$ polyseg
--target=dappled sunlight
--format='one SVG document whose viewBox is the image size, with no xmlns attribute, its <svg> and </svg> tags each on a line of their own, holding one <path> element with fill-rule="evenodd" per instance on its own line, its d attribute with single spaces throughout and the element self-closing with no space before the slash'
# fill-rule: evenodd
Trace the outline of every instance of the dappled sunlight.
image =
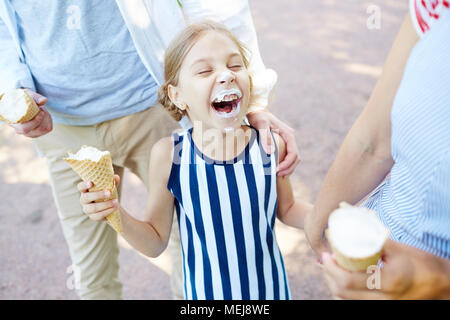
<svg viewBox="0 0 450 320">
<path fill-rule="evenodd" d="M 382 71 L 382 67 L 378 66 L 373 66 L 365 64 L 357 63 L 349 63 L 344 65 L 344 69 L 350 72 L 362 75 L 364 75 L 372 77 L 377 78 L 381 75 Z"/>
<path fill-rule="evenodd" d="M 333 51 L 329 54 L 335 59 L 340 60 L 349 60 L 349 56 L 348 52 L 342 51 Z"/>
<path fill-rule="evenodd" d="M 5 125 L 0 125 L 0 176 L 3 181 L 11 184 L 18 183 L 49 184 L 49 177 L 46 162 L 44 158 L 39 158 L 31 139 L 16 134 L 13 129 Z"/>
<path fill-rule="evenodd" d="M 147 261 L 155 266 L 168 275 L 170 275 L 172 268 L 172 266 L 170 254 L 168 250 L 166 249 L 159 257 L 155 258 L 150 258 L 142 254 L 138 251 L 133 248 L 123 237 L 119 236 L 118 239 L 118 243 L 120 248 L 122 249 L 134 251 Z"/>
<path fill-rule="evenodd" d="M 287 255 L 295 253 L 298 254 L 304 254 L 308 252 L 309 248 L 307 244 L 305 236 L 303 231 L 286 225 L 278 221 L 275 226 L 275 230 L 277 242 L 283 255 Z"/>
</svg>

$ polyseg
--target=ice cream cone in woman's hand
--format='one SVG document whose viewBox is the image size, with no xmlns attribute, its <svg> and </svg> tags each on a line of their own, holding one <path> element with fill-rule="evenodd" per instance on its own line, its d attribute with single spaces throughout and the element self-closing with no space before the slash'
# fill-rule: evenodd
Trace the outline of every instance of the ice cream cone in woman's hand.
<svg viewBox="0 0 450 320">
<path fill-rule="evenodd" d="M 89 190 L 89 192 L 108 190 L 111 192 L 111 197 L 100 201 L 105 201 L 118 198 L 117 190 L 114 181 L 114 172 L 111 157 L 109 151 L 100 151 L 93 147 L 84 146 L 75 154 L 69 153 L 69 157 L 65 158 L 64 159 L 81 178 L 84 182 L 92 181 L 94 185 Z M 106 217 L 108 223 L 112 226 L 114 230 L 121 234 L 122 232 L 122 227 L 120 219 L 120 211 L 117 209 Z"/>
<path fill-rule="evenodd" d="M 389 231 L 378 218 L 375 212 L 366 208 L 355 207 L 345 203 L 341 203 L 340 207 L 331 213 L 328 223 L 328 228 L 326 231 L 327 238 L 335 255 L 337 263 L 344 268 L 353 271 L 365 271 L 370 265 L 377 265 L 382 253 L 383 246 L 389 235 Z"/>
<path fill-rule="evenodd" d="M 23 89 L 15 89 L 6 92 L 0 95 L 0 120 L 9 123 L 13 124 L 26 122 L 31 120 L 39 113 L 40 109 L 30 95 Z"/>
</svg>

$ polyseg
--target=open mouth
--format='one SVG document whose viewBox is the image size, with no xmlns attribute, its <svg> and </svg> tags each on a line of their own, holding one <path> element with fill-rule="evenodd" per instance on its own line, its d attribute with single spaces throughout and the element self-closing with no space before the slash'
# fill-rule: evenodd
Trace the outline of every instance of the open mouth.
<svg viewBox="0 0 450 320">
<path fill-rule="evenodd" d="M 240 104 L 242 95 L 240 91 L 236 89 L 232 89 L 225 91 L 219 92 L 211 102 L 211 106 L 217 115 L 227 118 L 236 116 L 239 112 L 240 108 Z"/>
</svg>

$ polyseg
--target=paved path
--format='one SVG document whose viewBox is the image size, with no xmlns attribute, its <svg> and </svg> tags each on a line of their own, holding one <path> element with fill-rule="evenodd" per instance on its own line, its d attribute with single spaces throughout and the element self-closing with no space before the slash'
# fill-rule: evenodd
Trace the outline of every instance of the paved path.
<svg viewBox="0 0 450 320">
<path fill-rule="evenodd" d="M 346 133 L 367 102 L 394 38 L 407 11 L 407 1 L 389 0 L 362 1 L 358 0 L 250 0 L 264 63 L 278 72 L 279 79 L 274 96 L 273 112 L 292 126 L 295 130 L 303 161 L 292 177 L 297 193 L 314 200 L 324 177 Z M 29 140 L 15 135 L 9 127 L 0 126 L 0 299 L 77 299 L 74 291 L 69 289 L 71 281 L 70 260 L 53 201 L 44 159 L 38 158 Z M 314 263 L 314 258 L 302 232 L 277 223 L 278 240 L 284 256 L 293 299 L 326 299 L 331 298 L 319 270 Z M 170 299 L 169 280 L 170 264 L 166 253 L 156 259 L 147 259 L 138 254 L 121 240 L 120 276 L 124 284 L 124 298 L 129 299 Z M 145 190 L 141 182 L 127 171 L 124 181 L 123 205 L 135 212 L 144 208 Z M 372 4 L 376 4 L 381 11 L 381 29 L 369 30 L 365 24 L 369 16 L 366 10 Z"/>
</svg>

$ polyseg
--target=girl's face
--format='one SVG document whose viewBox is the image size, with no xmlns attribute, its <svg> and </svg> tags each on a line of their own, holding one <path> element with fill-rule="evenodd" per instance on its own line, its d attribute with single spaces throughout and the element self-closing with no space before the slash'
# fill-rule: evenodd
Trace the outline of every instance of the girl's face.
<svg viewBox="0 0 450 320">
<path fill-rule="evenodd" d="M 192 122 L 201 121 L 203 126 L 223 130 L 235 128 L 239 128 L 246 113 L 250 96 L 250 77 L 237 45 L 229 38 L 221 33 L 213 31 L 203 33 L 192 47 L 183 61 L 179 75 L 179 82 L 177 86 L 169 86 L 169 95 L 171 99 L 178 107 L 185 108 Z"/>
</svg>

